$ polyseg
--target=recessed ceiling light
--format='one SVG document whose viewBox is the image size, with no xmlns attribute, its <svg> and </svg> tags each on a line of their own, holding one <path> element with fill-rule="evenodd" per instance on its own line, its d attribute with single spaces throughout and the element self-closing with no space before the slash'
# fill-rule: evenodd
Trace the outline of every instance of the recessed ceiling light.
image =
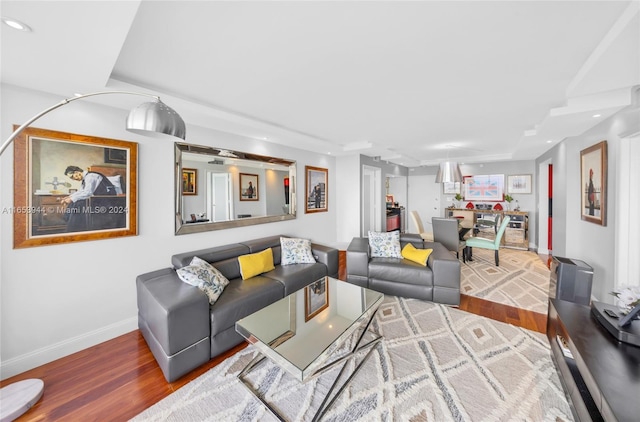
<svg viewBox="0 0 640 422">
<path fill-rule="evenodd" d="M 596 118 L 601 117 L 601 114 L 594 114 L 592 117 Z"/>
<path fill-rule="evenodd" d="M 2 22 L 14 29 L 26 32 L 31 32 L 31 28 L 27 25 L 15 19 L 6 17 L 2 17 Z"/>
<path fill-rule="evenodd" d="M 547 140 L 546 143 L 551 143 L 554 141 L 550 140 Z"/>
</svg>

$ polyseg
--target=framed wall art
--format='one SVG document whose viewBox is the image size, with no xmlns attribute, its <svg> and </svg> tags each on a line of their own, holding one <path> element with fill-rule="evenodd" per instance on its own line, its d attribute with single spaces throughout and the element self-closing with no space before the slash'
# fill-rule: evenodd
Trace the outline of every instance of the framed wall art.
<svg viewBox="0 0 640 422">
<path fill-rule="evenodd" d="M 507 192 L 510 194 L 532 194 L 532 177 L 531 173 L 526 175 L 511 175 L 507 176 Z"/>
<path fill-rule="evenodd" d="M 504 193 L 504 175 L 499 174 L 497 175 L 480 175 L 468 176 L 464 178 L 464 199 L 468 201 L 503 201 Z"/>
<path fill-rule="evenodd" d="M 444 182 L 443 184 L 442 182 L 443 188 L 443 194 L 460 194 L 461 192 L 461 183 L 459 182 Z"/>
<path fill-rule="evenodd" d="M 259 201 L 258 182 L 259 178 L 257 174 L 252 174 L 240 173 L 239 176 L 240 200 L 243 201 Z"/>
<path fill-rule="evenodd" d="M 197 195 L 197 169 L 183 168 L 182 173 L 182 195 Z"/>
<path fill-rule="evenodd" d="M 137 235 L 137 143 L 27 127 L 14 141 L 14 244 L 14 248 L 20 248 Z M 107 157 L 119 157 L 112 161 Z"/>
<path fill-rule="evenodd" d="M 588 221 L 599 225 L 606 226 L 606 209 L 607 187 L 607 141 L 603 141 L 581 151 L 580 155 L 581 187 L 580 198 L 581 196 L 581 216 L 582 220 Z"/>
<path fill-rule="evenodd" d="M 317 315 L 329 306 L 329 285 L 325 277 L 304 288 L 305 304 L 305 323 Z"/>
<path fill-rule="evenodd" d="M 306 179 L 305 180 L 305 213 L 325 212 L 328 211 L 327 198 L 328 170 L 323 168 L 309 166 L 305 166 Z"/>
</svg>

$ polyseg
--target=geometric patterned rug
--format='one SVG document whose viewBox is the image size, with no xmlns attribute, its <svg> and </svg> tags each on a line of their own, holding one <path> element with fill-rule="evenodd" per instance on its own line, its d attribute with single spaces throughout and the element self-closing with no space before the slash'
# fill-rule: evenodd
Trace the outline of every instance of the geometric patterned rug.
<svg viewBox="0 0 640 422">
<path fill-rule="evenodd" d="M 473 261 L 461 264 L 461 293 L 491 301 L 547 315 L 550 271 L 535 252 L 502 248 L 499 252 L 499 267 L 495 266 L 494 251 L 485 249 L 473 248 Z"/>
<path fill-rule="evenodd" d="M 385 296 L 372 325 L 383 337 L 362 369 L 324 417 L 323 421 L 546 421 L 554 422 L 571 421 L 572 416 L 551 358 L 547 337 L 541 334 L 442 305 L 424 301 Z M 256 354 L 254 346 L 249 346 L 135 417 L 132 421 L 272 421 L 276 419 L 244 387 L 236 376 Z M 311 419 L 339 369 L 334 369 L 305 383 L 301 384 L 268 360 L 250 373 L 252 382 L 288 421 L 307 421 Z"/>
</svg>

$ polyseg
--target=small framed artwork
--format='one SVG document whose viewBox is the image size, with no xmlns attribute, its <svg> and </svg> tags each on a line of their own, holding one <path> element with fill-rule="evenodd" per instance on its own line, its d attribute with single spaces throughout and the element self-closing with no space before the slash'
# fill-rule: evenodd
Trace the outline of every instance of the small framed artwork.
<svg viewBox="0 0 640 422">
<path fill-rule="evenodd" d="M 182 173 L 182 195 L 197 195 L 197 169 L 183 168 Z"/>
<path fill-rule="evenodd" d="M 580 167 L 581 175 L 581 190 L 580 194 L 581 200 L 581 216 L 582 220 L 588 221 L 599 225 L 606 226 L 606 209 L 607 187 L 607 141 L 603 141 L 581 151 L 580 156 L 581 163 Z"/>
<path fill-rule="evenodd" d="M 392 195 L 386 195 L 386 203 L 390 203 L 393 204 L 394 202 L 394 196 Z"/>
<path fill-rule="evenodd" d="M 461 192 L 461 183 L 459 182 L 445 182 L 441 185 L 443 185 L 443 193 L 446 194 L 460 194 Z"/>
<path fill-rule="evenodd" d="M 532 194 L 532 177 L 531 173 L 526 175 L 509 175 L 507 178 L 507 192 L 511 194 Z"/>
<path fill-rule="evenodd" d="M 240 201 L 259 201 L 258 182 L 259 178 L 257 174 L 253 174 L 239 173 Z"/>
<path fill-rule="evenodd" d="M 305 304 L 305 322 L 309 321 L 329 306 L 329 285 L 324 277 L 323 279 L 319 280 L 304 288 Z"/>
<path fill-rule="evenodd" d="M 104 163 L 126 164 L 127 159 L 126 155 L 122 150 L 115 148 L 104 148 Z"/>
<path fill-rule="evenodd" d="M 132 142 L 35 128 L 25 128 L 14 141 L 14 197 L 13 234 L 14 248 L 21 248 L 137 235 L 137 144 Z"/>
<path fill-rule="evenodd" d="M 306 198 L 305 203 L 305 213 L 325 212 L 328 211 L 327 198 L 328 170 L 323 168 L 309 166 L 305 166 L 306 179 L 305 182 L 305 194 Z"/>
</svg>

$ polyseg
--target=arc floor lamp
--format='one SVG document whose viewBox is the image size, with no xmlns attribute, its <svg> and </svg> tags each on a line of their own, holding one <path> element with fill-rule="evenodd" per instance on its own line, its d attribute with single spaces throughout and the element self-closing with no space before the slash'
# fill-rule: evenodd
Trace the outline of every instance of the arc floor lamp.
<svg viewBox="0 0 640 422">
<path fill-rule="evenodd" d="M 37 120 L 50 112 L 71 102 L 89 97 L 108 94 L 120 94 L 145 96 L 155 98 L 156 101 L 144 103 L 131 110 L 126 120 L 126 130 L 135 133 L 149 136 L 174 137 L 185 140 L 186 134 L 186 128 L 183 119 L 171 108 L 165 105 L 158 96 L 149 94 L 125 91 L 103 91 L 81 95 L 66 99 L 57 104 L 42 111 L 17 128 L 3 143 L 0 147 L 0 156 L 19 134 Z M 39 379 L 29 379 L 19 381 L 4 387 L 0 391 L 0 422 L 12 421 L 24 413 L 40 399 L 44 390 L 44 382 Z"/>
</svg>

